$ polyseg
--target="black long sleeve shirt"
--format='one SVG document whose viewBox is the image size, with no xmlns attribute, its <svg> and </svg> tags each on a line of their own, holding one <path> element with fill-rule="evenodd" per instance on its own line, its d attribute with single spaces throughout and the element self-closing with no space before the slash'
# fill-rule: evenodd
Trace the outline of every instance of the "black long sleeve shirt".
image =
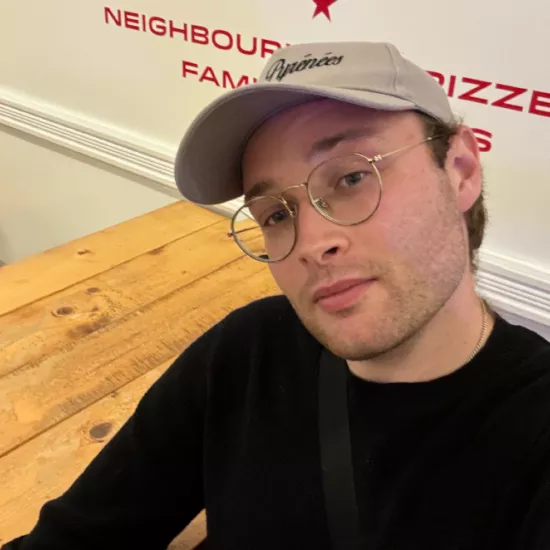
<svg viewBox="0 0 550 550">
<path fill-rule="evenodd" d="M 208 549 L 330 549 L 322 486 L 317 415 L 317 381 L 320 344 L 307 332 L 284 297 L 261 299 L 232 313 L 192 344 L 147 392 L 128 421 L 63 495 L 44 505 L 33 532 L 4 546 L 10 550 L 57 550 L 164 549 L 203 508 L 207 509 Z M 512 325 L 499 317 L 485 347 L 470 363 L 449 375 L 428 382 L 383 384 L 361 380 L 348 372 L 349 411 L 356 489 L 365 550 L 548 550 L 550 546 L 550 344 L 528 329 Z"/>
</svg>

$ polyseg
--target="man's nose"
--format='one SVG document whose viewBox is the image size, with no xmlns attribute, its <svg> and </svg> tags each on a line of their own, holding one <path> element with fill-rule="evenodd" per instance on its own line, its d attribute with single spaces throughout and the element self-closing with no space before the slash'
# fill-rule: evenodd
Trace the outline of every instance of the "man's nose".
<svg viewBox="0 0 550 550">
<path fill-rule="evenodd" d="M 296 221 L 297 240 L 294 252 L 302 263 L 315 263 L 320 265 L 330 263 L 334 258 L 348 249 L 350 244 L 346 228 L 327 219 L 308 202 L 303 201 L 298 209 Z"/>
</svg>

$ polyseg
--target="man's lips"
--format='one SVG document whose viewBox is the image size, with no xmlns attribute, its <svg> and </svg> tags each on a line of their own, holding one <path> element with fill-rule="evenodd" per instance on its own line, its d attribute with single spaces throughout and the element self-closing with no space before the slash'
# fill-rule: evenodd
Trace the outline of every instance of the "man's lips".
<svg viewBox="0 0 550 550">
<path fill-rule="evenodd" d="M 343 292 L 356 286 L 372 281 L 373 279 L 356 279 L 343 279 L 329 285 L 321 286 L 317 288 L 313 294 L 313 300 L 316 302 L 321 299 L 329 297 Z"/>
<path fill-rule="evenodd" d="M 352 307 L 361 297 L 365 291 L 375 279 L 356 279 L 344 279 L 336 282 L 329 285 L 318 287 L 313 294 L 313 298 L 314 302 L 327 312 L 333 312 Z"/>
</svg>

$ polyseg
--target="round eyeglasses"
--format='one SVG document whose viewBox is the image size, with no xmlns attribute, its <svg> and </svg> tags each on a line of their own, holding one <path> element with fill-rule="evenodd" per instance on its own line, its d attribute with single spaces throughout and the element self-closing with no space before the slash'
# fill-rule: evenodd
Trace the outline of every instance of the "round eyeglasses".
<svg viewBox="0 0 550 550">
<path fill-rule="evenodd" d="M 297 204 L 284 198 L 283 194 L 290 190 L 305 187 L 310 202 L 317 212 L 330 221 L 339 225 L 350 226 L 359 224 L 367 220 L 376 212 L 382 198 L 382 178 L 376 163 L 384 158 L 434 139 L 439 136 L 425 138 L 422 142 L 406 146 L 382 155 L 368 157 L 356 152 L 329 159 L 321 163 L 312 170 L 306 182 L 288 187 L 278 196 L 261 195 L 249 199 L 236 211 L 231 220 L 231 232 L 227 235 L 234 238 L 237 245 L 248 255 L 258 261 L 270 263 L 281 261 L 290 255 L 296 245 L 297 237 Z"/>
</svg>

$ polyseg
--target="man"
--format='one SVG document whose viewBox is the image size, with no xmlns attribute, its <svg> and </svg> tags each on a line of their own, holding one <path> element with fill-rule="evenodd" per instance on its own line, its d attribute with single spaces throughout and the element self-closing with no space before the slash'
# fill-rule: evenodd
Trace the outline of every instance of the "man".
<svg viewBox="0 0 550 550">
<path fill-rule="evenodd" d="M 28 550 L 163 548 L 205 507 L 207 512 L 209 549 L 353 548 L 404 550 L 542 550 L 550 547 L 550 344 L 531 331 L 507 323 L 476 295 L 475 261 L 486 223 L 479 152 L 472 130 L 455 120 L 446 96 L 434 79 L 387 43 L 300 44 L 274 53 L 257 84 L 232 91 L 207 106 L 187 131 L 176 159 L 176 181 L 184 197 L 201 204 L 219 203 L 244 195 L 246 203 L 230 223 L 236 244 L 255 259 L 267 263 L 284 296 L 263 299 L 234 312 L 192 344 L 144 397 L 133 416 L 63 496 L 45 505 L 35 530 L 6 548 Z M 319 384 L 320 373 L 329 373 L 342 387 Z M 337 417 L 345 419 L 331 436 L 329 424 Z"/>
</svg>

